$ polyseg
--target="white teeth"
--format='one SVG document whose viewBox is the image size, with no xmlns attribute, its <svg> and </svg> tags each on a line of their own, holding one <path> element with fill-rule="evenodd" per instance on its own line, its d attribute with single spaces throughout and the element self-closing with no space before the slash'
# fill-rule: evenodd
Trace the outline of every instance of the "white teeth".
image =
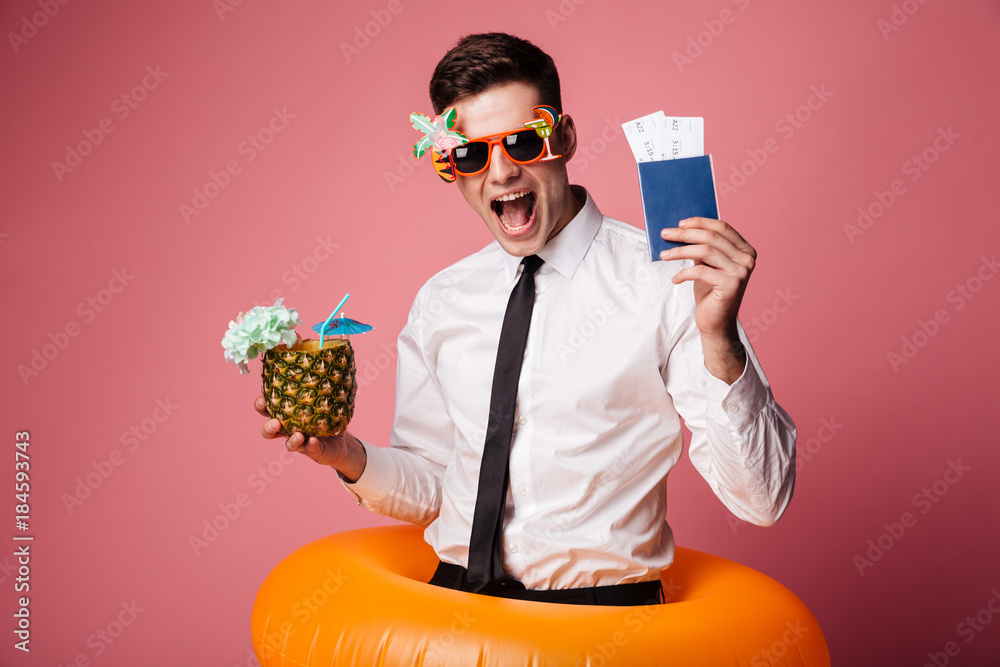
<svg viewBox="0 0 1000 667">
<path fill-rule="evenodd" d="M 501 214 L 499 218 L 503 226 L 511 230 L 518 229 L 522 228 L 528 224 L 522 225 L 517 227 L 511 225 L 506 216 Z"/>
<path fill-rule="evenodd" d="M 524 192 L 509 194 L 498 197 L 495 201 L 511 201 L 529 194 L 527 191 Z"/>
</svg>

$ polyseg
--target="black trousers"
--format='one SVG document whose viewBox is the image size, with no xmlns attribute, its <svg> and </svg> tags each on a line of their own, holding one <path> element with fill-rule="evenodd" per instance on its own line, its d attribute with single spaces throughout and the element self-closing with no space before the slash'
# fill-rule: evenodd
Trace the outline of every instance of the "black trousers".
<svg viewBox="0 0 1000 667">
<path fill-rule="evenodd" d="M 551 590 L 529 590 L 518 582 L 503 584 L 490 583 L 479 593 L 491 596 L 523 600 L 564 604 L 619 606 L 651 605 L 663 602 L 662 582 L 658 579 L 655 581 L 583 588 Z M 433 585 L 456 590 L 467 590 L 466 569 L 458 565 L 441 562 L 429 583 Z"/>
</svg>

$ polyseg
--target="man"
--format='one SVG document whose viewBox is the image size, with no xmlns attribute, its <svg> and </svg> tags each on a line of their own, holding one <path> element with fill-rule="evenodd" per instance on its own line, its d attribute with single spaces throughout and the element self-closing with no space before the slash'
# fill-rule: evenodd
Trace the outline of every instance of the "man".
<svg viewBox="0 0 1000 667">
<path fill-rule="evenodd" d="M 519 152 L 515 143 L 532 137 L 513 133 L 536 119 L 539 104 L 562 111 L 558 77 L 552 59 L 528 42 L 497 33 L 467 36 L 439 62 L 430 85 L 436 115 L 454 106 L 455 130 L 473 140 L 449 154 L 459 190 L 497 241 L 431 278 L 418 294 L 399 340 L 396 411 L 389 449 L 373 447 L 348 434 L 323 440 L 294 434 L 285 445 L 337 470 L 346 487 L 369 509 L 427 527 L 425 538 L 443 561 L 431 583 L 493 595 L 562 603 L 639 604 L 658 602 L 660 572 L 673 562 L 674 536 L 664 519 L 667 475 L 682 454 L 681 416 L 692 433 L 689 457 L 723 503 L 740 518 L 766 527 L 778 520 L 791 498 L 794 482 L 795 426 L 775 400 L 736 318 L 757 253 L 734 228 L 719 220 L 692 218 L 662 232 L 665 239 L 686 242 L 650 264 L 643 232 L 603 216 L 586 190 L 568 183 L 566 168 L 579 143 L 573 117 L 564 114 L 550 136 L 552 160 Z M 263 426 L 264 437 L 276 438 L 279 423 L 272 419 Z M 508 327 L 524 339 L 509 352 Z M 499 407 L 506 391 L 510 414 Z"/>
</svg>

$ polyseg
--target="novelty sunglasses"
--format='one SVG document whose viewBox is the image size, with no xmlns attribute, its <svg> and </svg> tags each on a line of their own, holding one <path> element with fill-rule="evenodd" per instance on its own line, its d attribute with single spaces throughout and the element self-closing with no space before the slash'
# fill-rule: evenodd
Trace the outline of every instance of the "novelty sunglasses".
<svg viewBox="0 0 1000 667">
<path fill-rule="evenodd" d="M 539 161 L 559 159 L 563 156 L 551 153 L 549 138 L 561 119 L 560 113 L 553 107 L 542 105 L 533 108 L 539 119 L 523 123 L 526 129 L 520 129 L 471 140 L 461 133 L 452 131 L 457 115 L 454 107 L 450 107 L 433 120 L 423 114 L 415 113 L 410 115 L 410 124 L 424 135 L 414 146 L 414 156 L 420 158 L 428 148 L 432 148 L 432 160 L 435 170 L 442 179 L 448 182 L 455 182 L 457 175 L 472 176 L 482 173 L 490 166 L 494 145 L 499 145 L 506 157 L 516 164 L 526 165 Z"/>
</svg>

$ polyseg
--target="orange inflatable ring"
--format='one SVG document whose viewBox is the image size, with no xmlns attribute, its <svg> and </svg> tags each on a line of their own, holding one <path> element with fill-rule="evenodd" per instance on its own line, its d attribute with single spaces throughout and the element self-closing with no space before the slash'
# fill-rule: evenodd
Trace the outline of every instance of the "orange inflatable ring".
<svg viewBox="0 0 1000 667">
<path fill-rule="evenodd" d="M 434 553 L 422 538 L 422 529 L 412 525 L 350 531 L 317 540 L 288 555 L 268 576 L 255 599 L 251 623 L 253 647 L 261 667 L 352 665 L 364 666 L 461 665 L 647 665 L 698 666 L 831 665 L 826 640 L 814 616 L 796 596 L 778 582 L 750 568 L 716 556 L 678 547 L 673 565 L 662 576 L 667 604 L 630 607 L 560 605 L 495 598 L 426 585 L 438 562 Z"/>
</svg>

